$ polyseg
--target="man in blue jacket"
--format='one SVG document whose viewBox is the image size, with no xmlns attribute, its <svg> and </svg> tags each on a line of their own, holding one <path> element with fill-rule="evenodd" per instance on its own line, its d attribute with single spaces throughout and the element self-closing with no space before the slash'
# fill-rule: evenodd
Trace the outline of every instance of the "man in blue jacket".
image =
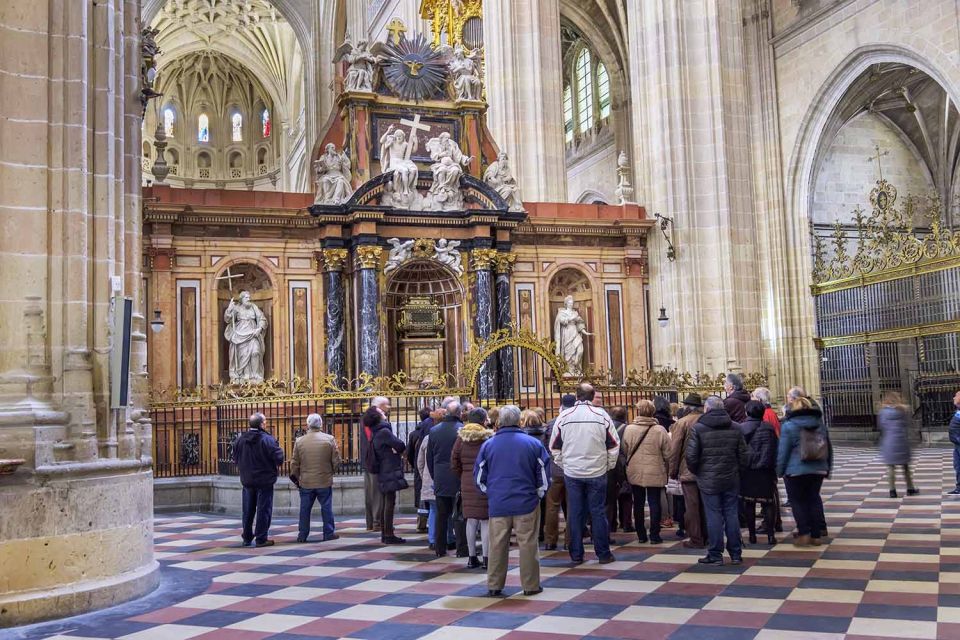
<svg viewBox="0 0 960 640">
<path fill-rule="evenodd" d="M 953 404 L 957 409 L 949 424 L 948 433 L 950 441 L 954 444 L 953 462 L 956 478 L 956 485 L 954 489 L 947 494 L 952 495 L 960 495 L 960 390 L 954 395 Z"/>
<path fill-rule="evenodd" d="M 261 413 L 255 413 L 249 417 L 249 430 L 238 437 L 233 450 L 233 460 L 237 464 L 242 485 L 242 534 L 243 546 L 252 546 L 255 540 L 257 547 L 271 546 L 275 541 L 268 539 L 268 531 L 271 523 L 274 486 L 278 477 L 278 469 L 284 460 L 284 454 L 277 442 L 266 430 L 265 416 Z M 256 527 L 252 526 L 256 515 Z"/>
<path fill-rule="evenodd" d="M 515 404 L 501 407 L 499 414 L 499 427 L 495 435 L 482 445 L 475 463 L 475 479 L 478 489 L 487 495 L 489 514 L 489 535 L 488 594 L 492 597 L 501 596 L 506 579 L 511 531 L 516 533 L 519 549 L 521 583 L 524 595 L 534 595 L 541 592 L 538 550 L 538 536 L 540 516 L 540 502 L 547 490 L 549 482 L 547 468 L 549 456 L 543 444 L 535 438 L 525 434 L 519 427 L 521 412 Z"/>
</svg>

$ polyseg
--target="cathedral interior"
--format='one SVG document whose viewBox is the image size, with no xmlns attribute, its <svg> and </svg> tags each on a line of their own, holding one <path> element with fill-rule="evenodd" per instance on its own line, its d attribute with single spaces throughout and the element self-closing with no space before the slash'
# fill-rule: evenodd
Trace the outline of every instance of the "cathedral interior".
<svg viewBox="0 0 960 640">
<path fill-rule="evenodd" d="M 3 0 L 0 4 L 0 487 L 0 638 L 512 638 L 554 637 L 823 639 L 960 637 L 954 553 L 957 506 L 938 494 L 953 483 L 948 434 L 960 370 L 960 8 L 949 0 Z M 487 407 L 513 403 L 557 415 L 562 395 L 589 381 L 610 405 L 633 407 L 641 398 L 723 394 L 728 372 L 771 392 L 776 407 L 798 385 L 820 404 L 845 465 L 824 485 L 830 524 L 846 532 L 817 554 L 757 550 L 745 572 L 698 581 L 679 545 L 653 555 L 625 545 L 609 576 L 550 565 L 557 597 L 487 612 L 457 575 L 415 556 L 376 553 L 350 518 L 363 510 L 360 419 L 373 395 L 390 398 L 396 432 L 405 441 L 421 409 L 451 395 Z M 263 413 L 288 457 L 310 414 L 319 413 L 344 455 L 333 498 L 346 530 L 341 551 L 305 552 L 264 577 L 270 556 L 230 552 L 241 496 L 232 450 L 251 413 Z M 881 396 L 897 391 L 908 408 L 925 498 L 913 507 L 887 504 L 874 453 Z M 294 535 L 297 491 L 282 478 L 273 508 L 285 537 Z M 414 497 L 403 494 L 398 507 L 412 514 Z"/>
</svg>

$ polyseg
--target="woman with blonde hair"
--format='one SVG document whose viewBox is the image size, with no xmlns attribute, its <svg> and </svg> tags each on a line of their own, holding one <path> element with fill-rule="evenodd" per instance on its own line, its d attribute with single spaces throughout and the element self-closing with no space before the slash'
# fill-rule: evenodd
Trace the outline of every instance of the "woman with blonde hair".
<svg viewBox="0 0 960 640">
<path fill-rule="evenodd" d="M 624 430 L 621 446 L 621 450 L 625 460 L 626 473 L 633 495 L 634 524 L 639 542 L 644 543 L 648 541 L 647 533 L 644 523 L 644 501 L 650 506 L 650 533 L 649 540 L 653 545 L 663 542 L 660 535 L 662 510 L 661 499 L 661 491 L 667 483 L 670 457 L 670 437 L 665 428 L 655 419 L 656 406 L 649 400 L 644 399 L 637 402 L 635 419 Z"/>
<path fill-rule="evenodd" d="M 902 465 L 907 487 L 907 495 L 911 496 L 919 493 L 914 484 L 910 468 L 911 454 L 911 448 L 909 440 L 909 418 L 907 410 L 903 404 L 901 395 L 895 391 L 888 391 L 883 394 L 882 407 L 877 417 L 878 427 L 881 433 L 880 451 L 883 462 L 888 465 L 889 473 L 889 497 L 894 498 L 898 497 L 896 486 L 896 467 Z"/>
</svg>

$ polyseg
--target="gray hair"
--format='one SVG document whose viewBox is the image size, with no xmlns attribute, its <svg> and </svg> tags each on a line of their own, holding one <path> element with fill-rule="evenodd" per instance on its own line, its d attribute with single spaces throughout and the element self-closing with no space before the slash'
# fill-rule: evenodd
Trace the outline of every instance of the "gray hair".
<svg viewBox="0 0 960 640">
<path fill-rule="evenodd" d="M 790 389 L 787 394 L 787 401 L 803 398 L 808 397 L 806 391 L 802 387 L 796 386 Z"/>
<path fill-rule="evenodd" d="M 372 399 L 370 403 L 370 407 L 371 406 L 379 408 L 384 404 L 388 404 L 390 400 L 385 397 L 381 396 L 377 396 Z"/>
<path fill-rule="evenodd" d="M 323 422 L 321 417 L 318 413 L 313 413 L 307 416 L 306 422 L 309 429 L 320 431 L 322 427 Z"/>
<path fill-rule="evenodd" d="M 455 401 L 458 399 L 452 396 L 447 396 L 440 402 L 439 406 L 445 410 L 450 403 Z"/>
<path fill-rule="evenodd" d="M 262 429 L 266 419 L 263 413 L 258 412 L 252 414 L 249 418 L 248 424 L 251 429 Z"/>
<path fill-rule="evenodd" d="M 744 386 L 742 377 L 740 375 L 731 372 L 726 375 L 726 382 L 730 384 L 735 390 L 743 390 Z"/>
<path fill-rule="evenodd" d="M 717 409 L 724 409 L 723 401 L 720 397 L 715 395 L 710 395 L 705 401 L 704 405 L 704 409 L 706 412 Z"/>
<path fill-rule="evenodd" d="M 451 399 L 450 401 L 445 403 L 444 407 L 447 415 L 454 415 L 459 416 L 461 412 L 461 404 L 459 400 L 455 399 Z"/>
<path fill-rule="evenodd" d="M 753 397 L 758 401 L 762 403 L 767 406 L 770 406 L 771 402 L 771 394 L 769 389 L 765 387 L 757 387 L 753 392 Z"/>
<path fill-rule="evenodd" d="M 515 405 L 506 405 L 500 408 L 498 416 L 498 422 L 500 427 L 519 426 L 521 415 L 521 410 Z"/>
</svg>

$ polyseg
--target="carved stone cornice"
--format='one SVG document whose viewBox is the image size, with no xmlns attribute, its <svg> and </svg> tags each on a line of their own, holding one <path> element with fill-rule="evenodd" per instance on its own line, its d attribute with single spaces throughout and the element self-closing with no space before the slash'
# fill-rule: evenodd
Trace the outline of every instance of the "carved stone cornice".
<svg viewBox="0 0 960 640">
<path fill-rule="evenodd" d="M 498 252 L 494 249 L 482 248 L 484 249 L 475 249 L 471 251 L 472 264 L 473 270 L 490 270 L 494 262 L 497 258 Z"/>
<path fill-rule="evenodd" d="M 322 267 L 324 272 L 329 272 L 342 271 L 348 259 L 348 250 L 341 248 L 330 248 L 322 250 Z"/>
<path fill-rule="evenodd" d="M 355 254 L 356 264 L 359 269 L 376 269 L 380 266 L 383 248 L 375 245 L 364 245 L 356 247 Z"/>
<path fill-rule="evenodd" d="M 495 260 L 496 272 L 499 274 L 510 274 L 512 271 L 517 258 L 517 254 L 510 252 L 501 252 L 496 255 Z"/>
</svg>

